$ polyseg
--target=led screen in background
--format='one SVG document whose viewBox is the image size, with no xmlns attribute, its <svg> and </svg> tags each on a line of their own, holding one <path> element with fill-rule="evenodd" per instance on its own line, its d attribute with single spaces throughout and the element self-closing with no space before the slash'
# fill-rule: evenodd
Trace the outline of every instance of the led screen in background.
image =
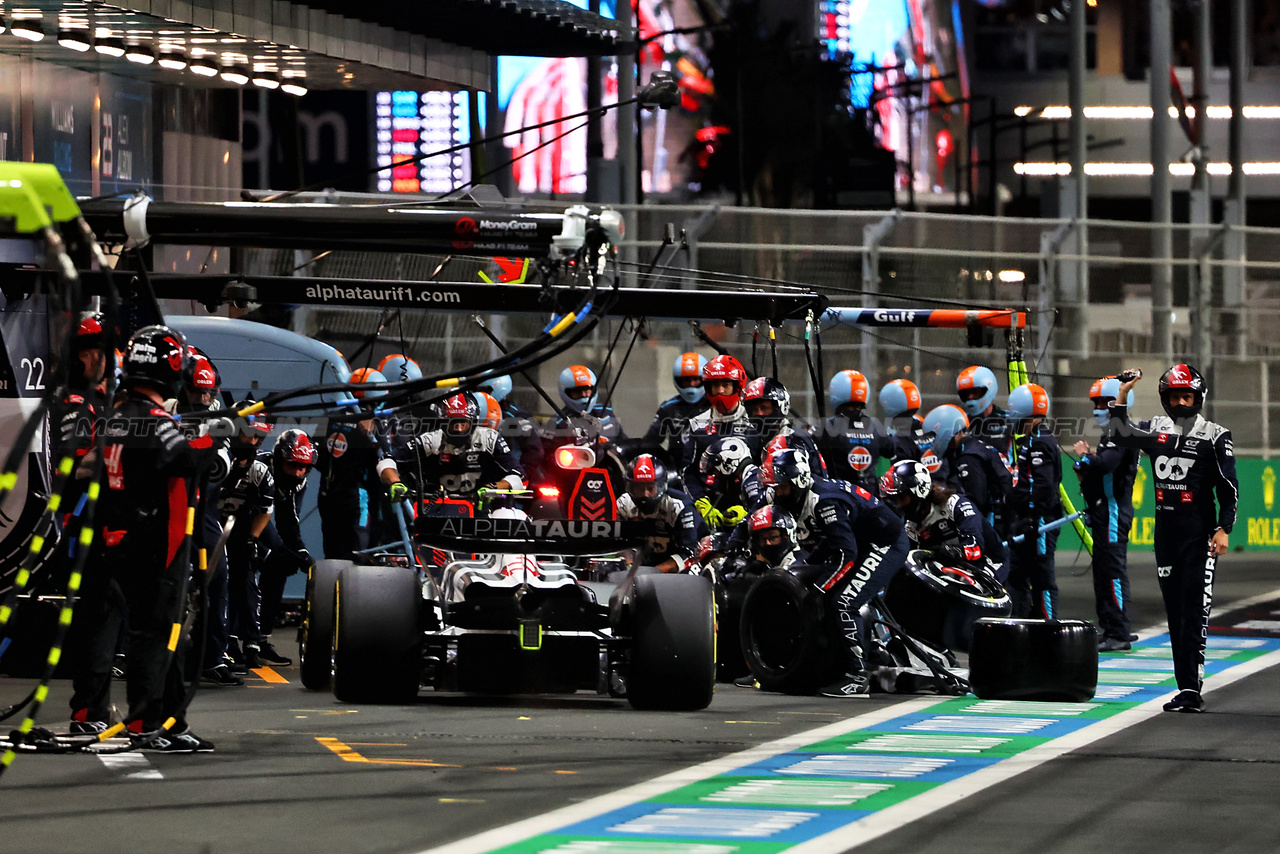
<svg viewBox="0 0 1280 854">
<path fill-rule="evenodd" d="M 968 76 L 956 4 L 951 0 L 819 0 L 819 37 L 829 57 L 849 62 L 852 70 L 850 94 L 853 107 L 869 109 L 869 119 L 879 145 L 895 153 L 898 164 L 898 190 L 913 186 L 917 193 L 952 192 L 957 189 L 959 163 L 969 155 L 959 148 L 968 137 Z"/>
<path fill-rule="evenodd" d="M 383 192 L 445 194 L 471 182 L 470 152 L 466 150 L 426 158 L 411 164 L 392 166 L 392 163 L 468 143 L 470 139 L 470 117 L 469 94 L 465 92 L 396 90 L 379 92 L 375 95 L 375 153 L 377 167 L 392 167 L 377 173 L 376 190 Z M 484 93 L 480 93 L 481 123 L 483 119 Z"/>
</svg>

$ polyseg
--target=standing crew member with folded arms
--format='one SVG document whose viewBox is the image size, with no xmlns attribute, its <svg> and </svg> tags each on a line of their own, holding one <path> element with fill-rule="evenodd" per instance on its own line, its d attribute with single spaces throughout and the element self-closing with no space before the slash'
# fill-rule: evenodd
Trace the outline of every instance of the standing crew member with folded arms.
<svg viewBox="0 0 1280 854">
<path fill-rule="evenodd" d="M 1228 551 L 1229 536 L 1236 519 L 1238 488 L 1231 432 L 1200 415 L 1209 389 L 1203 376 L 1192 366 L 1178 363 L 1166 371 L 1159 381 L 1159 397 L 1166 414 L 1136 425 L 1128 418 L 1128 394 L 1141 377 L 1141 371 L 1125 371 L 1111 407 L 1109 437 L 1117 446 L 1144 450 L 1150 459 L 1155 480 L 1156 507 L 1154 541 L 1158 579 L 1167 615 L 1178 694 L 1163 707 L 1166 712 L 1202 712 L 1204 707 L 1201 695 L 1205 650 L 1217 559 Z"/>
</svg>

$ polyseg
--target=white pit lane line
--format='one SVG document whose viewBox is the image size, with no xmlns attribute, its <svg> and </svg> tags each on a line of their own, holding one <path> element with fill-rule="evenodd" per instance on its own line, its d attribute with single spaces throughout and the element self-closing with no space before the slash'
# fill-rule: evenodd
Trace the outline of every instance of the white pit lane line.
<svg viewBox="0 0 1280 854">
<path fill-rule="evenodd" d="M 163 774 L 152 766 L 144 754 L 135 751 L 116 754 L 99 754 L 98 757 L 106 768 L 114 774 L 127 780 L 158 780 L 163 779 Z"/>
<path fill-rule="evenodd" d="M 690 784 L 812 744 L 923 710 L 954 698 L 936 695 L 914 698 L 691 767 L 548 813 L 434 848 L 424 849 L 415 854 L 482 854 L 600 816 Z M 787 848 L 785 854 L 841 854 L 1073 750 L 1081 748 L 1163 713 L 1165 696 L 1127 710 L 939 786 L 899 804 L 889 806 L 828 833 Z M 1280 649 L 1254 659 L 1231 666 L 1205 682 L 1203 692 L 1207 694 L 1280 663 Z M 1223 606 L 1224 612 L 1280 597 L 1280 589 Z M 1164 632 L 1164 625 L 1139 631 L 1143 639 Z M 854 825 L 858 830 L 856 841 L 848 833 Z"/>
</svg>

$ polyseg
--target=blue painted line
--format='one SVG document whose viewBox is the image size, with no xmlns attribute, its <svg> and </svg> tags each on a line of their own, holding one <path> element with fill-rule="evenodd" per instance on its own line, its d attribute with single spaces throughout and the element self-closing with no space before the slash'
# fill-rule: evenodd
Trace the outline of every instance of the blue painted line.
<svg viewBox="0 0 1280 854">
<path fill-rule="evenodd" d="M 850 778 L 866 780 L 909 780 L 917 782 L 936 783 L 947 782 L 964 776 L 998 762 L 999 758 L 966 756 L 936 757 L 899 754 L 888 754 L 869 756 L 863 754 L 835 753 L 828 751 L 796 751 L 777 755 L 734 771 L 734 775 L 791 778 L 817 776 L 833 779 Z"/>
</svg>

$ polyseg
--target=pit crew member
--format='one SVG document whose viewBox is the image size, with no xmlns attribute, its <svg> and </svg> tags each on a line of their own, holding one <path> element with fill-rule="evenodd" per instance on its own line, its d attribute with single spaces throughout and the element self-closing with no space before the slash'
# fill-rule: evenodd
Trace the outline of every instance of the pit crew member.
<svg viewBox="0 0 1280 854">
<path fill-rule="evenodd" d="M 1008 573 L 1005 549 L 993 526 L 983 518 L 969 499 L 933 481 L 926 467 L 917 461 L 905 460 L 894 464 L 881 479 L 880 493 L 883 500 L 903 516 L 913 548 L 927 551 L 935 559 L 948 566 L 984 570 L 1002 582 Z"/>
<path fill-rule="evenodd" d="M 825 697 L 866 697 L 870 691 L 864 652 L 865 624 L 858 610 L 885 587 L 904 562 L 910 545 L 900 517 L 867 490 L 813 476 L 807 456 L 800 450 L 775 451 L 762 465 L 763 483 L 772 489 L 773 502 L 795 516 L 801 545 L 809 552 L 808 563 L 830 568 L 817 582 L 835 609 L 844 643 L 845 675 L 820 690 Z"/>
<path fill-rule="evenodd" d="M 702 372 L 707 362 L 706 358 L 695 352 L 685 352 L 674 360 L 672 372 L 677 394 L 660 404 L 653 420 L 642 440 L 645 447 L 656 449 L 656 453 L 667 466 L 678 466 L 681 457 L 683 437 L 687 430 L 690 419 L 706 412 L 710 405 L 703 390 Z"/>
<path fill-rule="evenodd" d="M 421 433 L 393 456 L 378 462 L 378 472 L 393 501 L 399 501 L 408 496 L 409 488 L 401 479 L 401 466 L 413 474 L 424 494 L 439 492 L 448 497 L 465 499 L 476 503 L 479 489 L 485 487 L 518 490 L 525 489 L 524 473 L 507 443 L 497 431 L 479 423 L 478 405 L 471 394 L 456 394 L 444 400 L 444 427 Z"/>
<path fill-rule="evenodd" d="M 1165 711 L 1202 712 L 1201 693 L 1205 646 L 1217 561 L 1229 548 L 1229 536 L 1236 519 L 1238 490 L 1231 432 L 1224 427 L 1206 419 L 1200 414 L 1209 389 L 1204 377 L 1192 366 L 1178 363 L 1166 371 L 1159 381 L 1159 395 L 1166 414 L 1136 425 L 1128 417 L 1127 396 L 1141 375 L 1123 376 L 1111 409 L 1110 439 L 1120 447 L 1142 449 L 1150 458 L 1155 481 L 1156 509 L 1154 539 L 1158 579 L 1168 619 L 1178 694 L 1164 706 Z"/>
<path fill-rule="evenodd" d="M 913 382 L 905 379 L 895 379 L 884 385 L 879 392 L 879 402 L 887 424 L 893 448 L 893 461 L 897 462 L 906 459 L 922 460 L 931 447 L 931 437 L 927 437 L 922 428 L 922 420 L 918 414 L 921 398 L 918 388 Z"/>
<path fill-rule="evenodd" d="M 169 717 L 177 719 L 167 732 L 151 741 L 149 749 L 174 753 L 211 752 L 215 746 L 191 731 L 181 707 L 186 694 L 183 673 L 189 638 L 178 632 L 176 645 L 170 641 L 183 618 L 190 575 L 190 556 L 185 549 L 189 514 L 198 499 L 198 483 L 216 463 L 216 445 L 208 431 L 189 440 L 178 427 L 177 420 L 162 407 L 166 399 L 179 397 L 191 356 L 184 335 L 165 326 L 147 326 L 135 332 L 126 345 L 124 357 L 123 399 L 105 426 L 105 494 L 100 504 L 105 566 L 123 594 L 129 628 L 127 658 L 128 730 L 134 734 L 156 732 Z"/>
<path fill-rule="evenodd" d="M 698 552 L 699 529 L 698 518 L 692 502 L 686 494 L 668 488 L 666 468 L 653 455 L 643 454 L 629 464 L 626 471 L 626 492 L 617 498 L 618 519 L 649 521 L 654 529 L 647 537 L 646 545 L 636 558 L 643 565 L 652 566 L 665 573 L 681 572 L 695 563 Z"/>
<path fill-rule="evenodd" d="M 1074 467 L 1084 499 L 1093 541 L 1093 549 L 1091 562 L 1099 630 L 1102 636 L 1099 643 L 1099 652 L 1113 652 L 1131 649 L 1131 626 L 1129 615 L 1130 585 L 1127 570 L 1127 544 L 1134 513 L 1132 495 L 1140 454 L 1136 449 L 1119 447 L 1105 432 L 1111 417 L 1109 403 L 1116 398 L 1120 384 L 1118 379 L 1110 377 L 1097 380 L 1089 390 L 1094 416 L 1104 433 L 1095 450 L 1086 440 L 1077 441 L 1073 449 L 1079 457 Z M 1133 399 L 1131 392 L 1124 405 L 1131 408 Z"/>
<path fill-rule="evenodd" d="M 865 375 L 855 370 L 844 370 L 835 374 L 829 382 L 828 395 L 834 414 L 825 421 L 824 428 L 818 439 L 818 446 L 831 477 L 849 482 L 876 495 L 878 488 L 877 461 L 882 458 L 891 459 L 896 451 L 893 441 L 886 433 L 883 426 L 864 412 L 870 390 Z"/>
<path fill-rule="evenodd" d="M 998 381 L 993 371 L 987 367 L 974 365 L 963 369 L 957 377 L 957 392 L 962 407 L 970 421 L 969 429 L 972 434 L 984 438 L 1003 453 L 1007 453 L 1012 439 L 1007 413 L 995 404 L 998 387 Z"/>
<path fill-rule="evenodd" d="M 276 624 L 287 579 L 296 572 L 308 570 L 314 562 L 302 538 L 300 509 L 307 486 L 307 478 L 317 461 L 318 452 L 307 434 L 299 429 L 288 429 L 278 436 L 271 452 L 260 456 L 270 469 L 274 483 L 274 512 L 260 539 L 270 551 L 261 563 L 260 585 L 261 593 L 259 657 L 264 663 L 287 667 L 293 661 L 279 653 L 271 642 L 271 634 Z"/>
</svg>

